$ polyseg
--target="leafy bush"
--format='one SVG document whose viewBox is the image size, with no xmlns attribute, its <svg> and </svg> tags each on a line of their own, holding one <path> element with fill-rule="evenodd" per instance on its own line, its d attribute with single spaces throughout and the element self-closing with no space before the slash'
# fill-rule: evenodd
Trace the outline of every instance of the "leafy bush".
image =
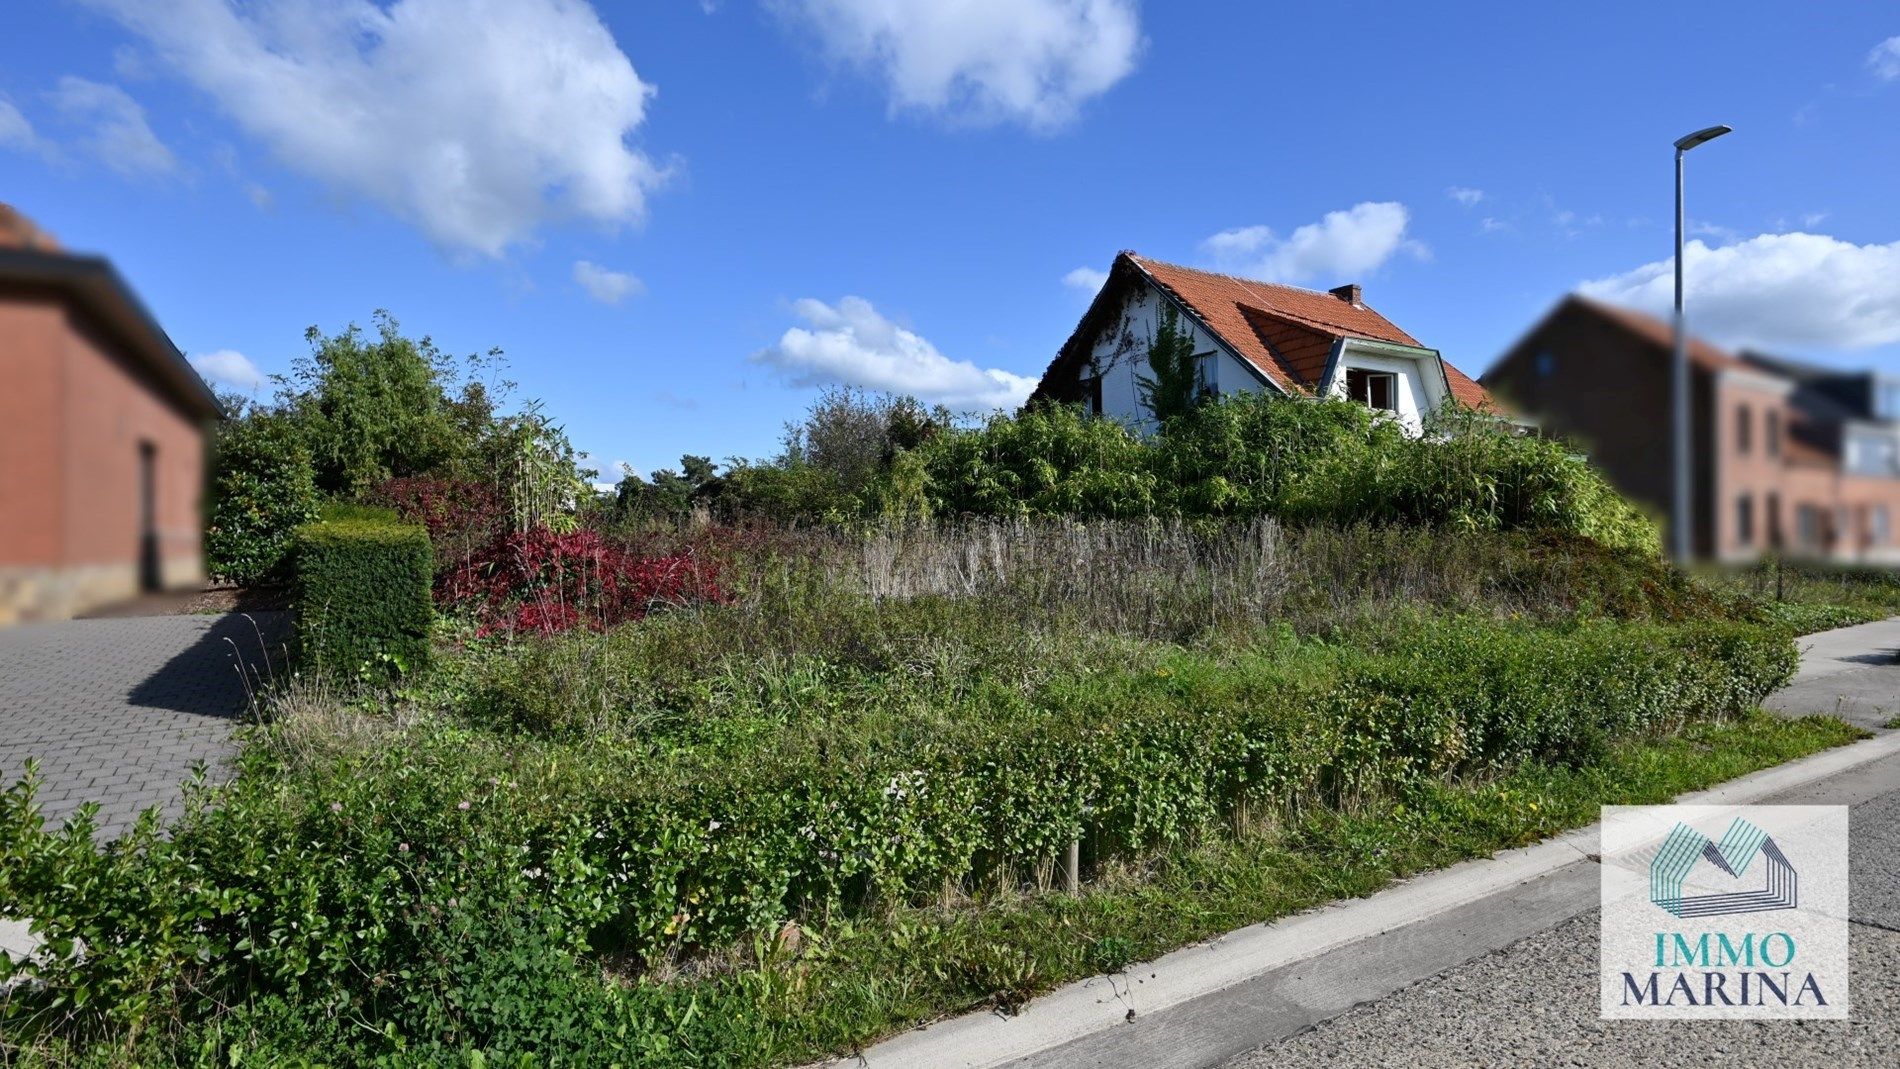
<svg viewBox="0 0 1900 1069">
<path fill-rule="evenodd" d="M 1171 416 L 1153 437 L 1140 438 L 1115 421 L 1057 405 L 994 416 L 976 428 L 938 427 L 911 447 L 887 448 L 876 465 L 865 433 L 855 437 L 852 490 L 790 454 L 776 464 L 735 469 L 722 488 L 728 510 L 837 521 L 865 515 L 1108 518 L 1270 516 L 1291 523 L 1328 525 L 1393 524 L 1454 530 L 1547 532 L 1586 538 L 1614 549 L 1654 553 L 1659 545 L 1655 526 L 1615 492 L 1598 471 L 1556 442 L 1517 434 L 1491 417 L 1452 408 L 1435 416 L 1423 437 L 1409 437 L 1394 421 L 1348 401 L 1237 394 L 1207 404 L 1170 403 Z M 1171 372 L 1170 391 L 1189 380 Z"/>
<path fill-rule="evenodd" d="M 398 524 L 404 521 L 397 509 L 386 506 L 345 501 L 330 501 L 319 507 L 317 519 L 324 522 L 353 522 L 377 524 Z"/>
<path fill-rule="evenodd" d="M 311 457 L 296 427 L 284 416 L 266 411 L 250 410 L 235 412 L 217 431 L 210 491 L 210 513 L 205 535 L 206 570 L 215 578 L 242 586 L 283 578 L 293 529 L 317 517 L 318 502 Z"/>
<path fill-rule="evenodd" d="M 421 527 L 383 522 L 352 520 L 308 524 L 295 531 L 293 594 L 299 655 L 304 664 L 327 674 L 385 676 L 419 669 L 428 663 L 431 622 L 431 550 L 427 532 Z"/>
<path fill-rule="evenodd" d="M 1157 478 L 1151 467 L 1151 447 L 1112 420 L 1090 417 L 1074 407 L 1059 406 L 1034 408 L 1015 415 L 996 415 L 979 429 L 937 435 L 920 447 L 931 511 L 937 515 L 1137 517 L 1158 513 Z"/>
<path fill-rule="evenodd" d="M 409 477 L 386 480 L 365 496 L 368 503 L 395 509 L 406 521 L 423 525 L 428 531 L 434 553 L 435 567 L 442 572 L 463 564 L 508 526 L 509 507 L 499 487 L 490 481 L 433 477 Z"/>
<path fill-rule="evenodd" d="M 688 555 L 653 558 L 635 558 L 591 529 L 559 534 L 541 528 L 522 532 L 508 531 L 442 577 L 437 589 L 444 603 L 475 611 L 483 635 L 526 631 L 550 634 L 582 625 L 598 629 L 641 618 L 656 607 L 720 602 L 727 596 L 718 583 L 717 567 Z"/>
<path fill-rule="evenodd" d="M 636 743 L 597 739 L 571 747 L 474 732 L 443 719 L 377 729 L 367 745 L 293 743 L 249 746 L 236 784 L 196 804 L 167 839 L 149 822 L 116 848 L 97 848 L 87 830 L 43 831 L 26 786 L 0 798 L 0 910 L 33 918 L 54 952 L 14 970 L 33 979 L 0 1005 L 5 1033 L 127 1037 L 180 1022 L 216 1020 L 238 1035 L 247 1019 L 329 1061 L 418 1058 L 466 1048 L 578 1055 L 590 1043 L 657 1050 L 689 1063 L 686 993 L 650 983 L 601 985 L 590 958 L 652 963 L 741 943 L 763 959 L 787 918 L 805 921 L 1033 876 L 1080 836 L 1091 866 L 1181 849 L 1219 834 L 1243 813 L 1257 820 L 1320 804 L 1350 810 L 1382 796 L 1439 788 L 1444 775 L 1502 769 L 1535 755 L 1559 764 L 1590 762 L 1607 740 L 1743 710 L 1791 673 L 1795 655 L 1785 636 L 1749 626 L 1594 625 L 1533 632 L 1466 620 L 1374 646 L 1270 646 L 1228 656 L 1177 650 L 1106 672 L 1061 673 L 1024 689 L 1006 685 L 966 689 L 953 719 L 867 718 L 850 673 L 818 673 L 781 693 L 781 724 L 732 732 L 686 722 Z"/>
</svg>

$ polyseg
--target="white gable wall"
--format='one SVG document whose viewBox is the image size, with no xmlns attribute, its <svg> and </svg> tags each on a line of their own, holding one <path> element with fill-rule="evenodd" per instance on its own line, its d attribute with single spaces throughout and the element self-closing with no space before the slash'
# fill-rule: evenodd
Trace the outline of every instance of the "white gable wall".
<svg viewBox="0 0 1900 1069">
<path fill-rule="evenodd" d="M 1142 404 L 1138 378 L 1150 376 L 1147 358 L 1165 296 L 1146 280 L 1130 298 L 1115 329 L 1098 337 L 1091 355 L 1093 366 L 1101 371 L 1103 414 L 1142 434 L 1156 429 L 1151 411 Z M 1196 355 L 1206 355 L 1207 384 L 1221 395 L 1270 389 L 1256 372 L 1232 355 L 1217 339 L 1186 314 L 1178 314 L 1178 325 L 1190 334 Z"/>
<path fill-rule="evenodd" d="M 1424 419 L 1442 404 L 1443 386 L 1435 380 L 1440 373 L 1433 360 L 1368 352 L 1348 341 L 1339 357 L 1332 381 L 1325 391 L 1331 396 L 1346 397 L 1346 369 L 1358 369 L 1395 374 L 1397 382 L 1396 399 L 1398 407 L 1395 416 L 1408 434 L 1416 436 L 1422 433 Z"/>
</svg>

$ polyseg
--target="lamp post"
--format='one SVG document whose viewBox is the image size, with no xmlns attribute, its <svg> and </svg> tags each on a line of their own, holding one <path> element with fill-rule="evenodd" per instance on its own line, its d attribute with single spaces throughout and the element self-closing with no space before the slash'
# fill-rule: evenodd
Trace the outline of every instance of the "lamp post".
<svg viewBox="0 0 1900 1069">
<path fill-rule="evenodd" d="M 1733 131 L 1728 125 L 1717 125 L 1694 132 L 1675 141 L 1676 214 L 1674 272 L 1674 348 L 1671 372 L 1673 480 L 1672 493 L 1671 533 L 1672 553 L 1678 563 L 1687 565 L 1692 555 L 1690 384 L 1684 311 L 1684 156 L 1689 150 Z"/>
</svg>

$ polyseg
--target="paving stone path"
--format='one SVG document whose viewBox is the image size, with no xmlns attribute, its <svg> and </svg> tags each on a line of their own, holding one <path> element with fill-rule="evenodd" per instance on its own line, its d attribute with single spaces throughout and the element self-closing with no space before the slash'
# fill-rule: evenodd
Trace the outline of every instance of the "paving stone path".
<svg viewBox="0 0 1900 1069">
<path fill-rule="evenodd" d="M 231 755 L 230 731 L 249 705 L 242 672 L 260 673 L 267 661 L 281 665 L 287 622 L 281 612 L 216 616 L 159 616 L 34 624 L 0 630 L 0 784 L 17 782 L 29 758 L 38 758 L 42 783 L 37 797 L 47 820 L 63 819 L 85 801 L 100 802 L 98 835 L 110 838 L 125 830 L 143 808 L 157 804 L 170 816 L 178 810 L 180 785 L 201 760 L 217 775 Z"/>
</svg>

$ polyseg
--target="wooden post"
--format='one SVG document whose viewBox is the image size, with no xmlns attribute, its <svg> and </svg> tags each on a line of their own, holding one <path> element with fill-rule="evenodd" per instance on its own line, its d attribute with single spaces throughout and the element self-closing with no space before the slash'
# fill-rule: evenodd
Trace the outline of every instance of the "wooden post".
<svg viewBox="0 0 1900 1069">
<path fill-rule="evenodd" d="M 1080 888 L 1079 861 L 1079 837 L 1068 845 L 1065 870 L 1065 890 L 1071 894 L 1079 894 Z"/>
</svg>

